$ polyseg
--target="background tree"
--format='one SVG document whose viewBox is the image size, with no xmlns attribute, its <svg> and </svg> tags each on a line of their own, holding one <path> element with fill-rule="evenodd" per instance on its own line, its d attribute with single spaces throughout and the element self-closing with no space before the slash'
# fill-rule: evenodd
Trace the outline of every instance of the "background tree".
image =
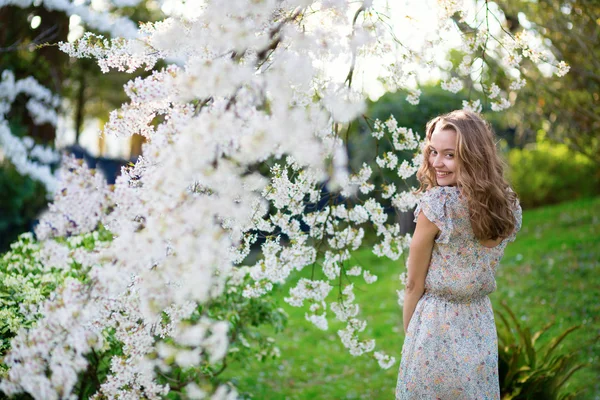
<svg viewBox="0 0 600 400">
<path fill-rule="evenodd" d="M 17 81 L 30 77 L 62 99 L 62 104 L 57 110 L 62 117 L 73 122 L 75 133 L 75 143 L 78 143 L 85 119 L 96 118 L 106 122 L 108 111 L 121 105 L 127 99 L 122 87 L 133 76 L 120 71 L 104 75 L 93 61 L 71 59 L 55 45 L 59 42 L 67 42 L 71 33 L 87 30 L 108 35 L 115 29 L 113 22 L 118 21 L 125 27 L 130 25 L 135 28 L 134 22 L 155 20 L 163 15 L 159 7 L 147 7 L 148 2 L 135 3 L 111 9 L 104 21 L 109 21 L 102 26 L 92 21 L 90 25 L 74 13 L 83 11 L 68 2 L 53 6 L 51 1 L 29 4 L 22 2 L 16 5 L 6 4 L 0 8 L 0 71 L 11 71 Z M 39 213 L 46 207 L 47 201 L 46 195 L 48 188 L 38 180 L 19 171 L 7 156 L 3 156 L 0 162 L 0 185 L 3 195 L 0 201 L 0 251 L 4 251 L 19 233 L 30 230 Z M 56 124 L 49 122 L 37 123 L 27 107 L 29 97 L 25 92 L 16 96 L 4 118 L 8 122 L 11 135 L 17 138 L 31 137 L 34 143 L 53 148 L 56 136 Z M 139 155 L 140 141 L 135 137 L 132 154 Z M 0 93 L 0 104 L 6 94 Z M 139 76 L 144 75 L 144 70 L 134 74 Z M 91 7 L 87 15 L 95 15 Z M 4 153 L 0 139 L 0 154 Z"/>
<path fill-rule="evenodd" d="M 56 11 L 49 11 L 43 7 L 35 7 L 21 8 L 14 6 L 0 7 L 0 63 L 2 70 L 12 70 L 16 79 L 20 79 L 32 76 L 42 85 L 59 95 L 63 94 L 63 83 L 68 71 L 68 57 L 55 47 L 44 47 L 34 52 L 35 46 L 49 42 L 66 41 L 69 31 L 69 16 L 64 13 Z M 34 123 L 30 115 L 25 109 L 25 98 L 19 98 L 15 102 L 7 118 L 24 126 L 26 134 L 32 137 L 38 142 L 46 144 L 52 144 L 55 137 L 55 127 L 48 123 L 39 125 Z"/>
<path fill-rule="evenodd" d="M 552 141 L 566 144 L 572 149 L 588 157 L 600 166 L 600 137 L 598 133 L 600 129 L 600 4 L 596 1 L 574 0 L 557 2 L 553 1 L 512 1 L 502 0 L 498 2 L 505 15 L 505 26 L 514 35 L 526 29 L 535 32 L 543 43 L 550 47 L 557 58 L 565 60 L 571 67 L 571 71 L 561 79 L 546 79 L 543 72 L 530 63 L 523 70 L 528 83 L 519 94 L 521 107 L 509 110 L 509 123 L 515 127 L 523 143 L 535 141 L 538 130 L 543 129 Z"/>
</svg>

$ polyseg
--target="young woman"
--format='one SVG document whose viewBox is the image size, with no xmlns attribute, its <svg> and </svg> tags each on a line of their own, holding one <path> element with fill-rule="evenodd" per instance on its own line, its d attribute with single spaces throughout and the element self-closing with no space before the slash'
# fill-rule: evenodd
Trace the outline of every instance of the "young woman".
<svg viewBox="0 0 600 400">
<path fill-rule="evenodd" d="M 420 191 L 425 191 L 415 211 L 416 229 L 411 243 L 408 264 L 408 274 L 403 313 L 405 337 L 395 399 L 422 399 L 465 400 L 500 399 L 498 371 L 497 336 L 492 308 L 488 295 L 496 289 L 495 271 L 508 242 L 514 240 L 521 225 L 522 213 L 517 197 L 503 177 L 503 165 L 497 154 L 492 129 L 479 115 L 466 111 L 455 111 L 434 119 L 427 124 L 425 145 L 423 151 L 424 161 L 417 175 L 421 183 Z"/>
</svg>

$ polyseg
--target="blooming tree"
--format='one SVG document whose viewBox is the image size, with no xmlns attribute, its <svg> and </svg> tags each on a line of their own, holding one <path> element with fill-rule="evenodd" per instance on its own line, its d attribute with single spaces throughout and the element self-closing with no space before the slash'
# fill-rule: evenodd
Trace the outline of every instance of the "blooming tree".
<svg viewBox="0 0 600 400">
<path fill-rule="evenodd" d="M 53 130 L 57 127 L 62 99 L 60 93 L 52 92 L 62 86 L 62 82 L 54 84 L 52 90 L 42 84 L 35 73 L 42 71 L 37 75 L 52 75 L 56 81 L 60 74 L 55 70 L 45 71 L 53 61 L 46 59 L 44 65 L 33 69 L 34 75 L 19 79 L 25 71 L 12 71 L 11 67 L 21 68 L 27 61 L 16 56 L 21 62 L 7 61 L 0 70 L 0 154 L 11 162 L 20 174 L 42 183 L 48 193 L 52 194 L 57 188 L 56 176 L 52 173 L 50 165 L 58 163 L 60 157 L 58 152 L 52 150 L 52 143 L 38 143 L 30 136 L 15 135 L 10 123 L 11 117 L 15 117 L 14 103 L 19 95 L 27 98 L 25 108 L 35 126 L 49 125 Z M 63 1 L 1 0 L 0 5 L 2 12 L 12 7 L 12 10 L 25 9 L 30 10 L 32 14 L 43 14 L 45 18 L 51 18 L 53 12 L 65 15 L 65 21 L 54 21 L 55 25 L 35 36 L 30 42 L 20 39 L 13 43 L 3 43 L 1 51 L 5 53 L 28 53 L 32 48 L 56 37 L 65 39 L 69 29 L 62 29 L 59 25 L 68 23 L 69 17 L 76 16 L 82 25 L 89 29 L 104 33 L 112 37 L 131 38 L 137 34 L 136 24 L 129 18 L 122 15 L 121 8 L 135 6 L 141 1 L 131 0 L 108 2 L 100 6 L 85 4 L 75 1 Z M 7 12 L 2 14 L 1 18 L 6 21 L 24 14 Z M 16 29 L 9 27 L 2 39 L 7 40 L 11 37 L 10 33 Z M 24 117 L 18 114 L 15 119 L 19 120 Z M 65 69 L 60 65 L 59 70 Z"/>
<path fill-rule="evenodd" d="M 78 254 L 78 264 L 87 266 L 86 279 L 68 279 L 34 310 L 38 323 L 18 332 L 4 361 L 10 369 L 0 388 L 7 394 L 27 392 L 37 399 L 71 398 L 77 390 L 78 374 L 87 367 L 88 355 L 105 352 L 109 336 L 123 350 L 111 358 L 110 371 L 93 398 L 159 398 L 175 388 L 189 398 L 236 398 L 236 390 L 229 385 L 212 386 L 199 375 L 174 381 L 160 380 L 174 368 L 192 369 L 204 362 L 222 363 L 232 339 L 230 322 L 210 314 L 206 305 L 234 292 L 247 299 L 263 297 L 298 271 L 308 269 L 311 277 L 297 280 L 285 300 L 289 305 L 307 308 L 306 319 L 325 330 L 332 316 L 346 325 L 336 333 L 351 355 L 371 354 L 384 369 L 394 365 L 394 357 L 377 350 L 375 341 L 364 334 L 366 322 L 354 295 L 354 285 L 371 284 L 378 279 L 364 266 L 357 265 L 351 254 L 362 246 L 366 231 L 378 238 L 372 249 L 377 256 L 399 260 L 411 241 L 385 211 L 388 204 L 403 212 L 413 209 L 417 199 L 407 185 L 398 185 L 414 175 L 422 160 L 418 152 L 421 136 L 390 118 L 386 121 L 370 121 L 375 139 L 389 141 L 395 151 L 377 155 L 375 164 L 349 171 L 345 145 L 349 125 L 365 111 L 364 94 L 352 85 L 364 59 L 376 57 L 388 72 L 383 78 L 389 88 L 408 90 L 408 100 L 418 104 L 419 90 L 413 85 L 415 61 L 419 68 L 431 68 L 433 49 L 443 44 L 444 31 L 468 24 L 461 2 L 440 1 L 438 36 L 417 49 L 396 39 L 384 6 L 377 1 L 353 2 L 342 0 L 239 0 L 224 2 L 206 0 L 163 21 L 142 25 L 134 38 L 107 39 L 90 33 L 75 43 L 61 43 L 60 48 L 72 56 L 96 58 L 102 70 L 153 70 L 149 76 L 132 80 L 124 87 L 131 101 L 111 113 L 103 133 L 122 136 L 141 134 L 148 139 L 136 164 L 124 168 L 114 187 L 106 185 L 93 171 L 68 158 L 61 171 L 61 187 L 35 232 L 46 248 L 46 263 L 58 263 L 69 252 L 61 238 L 88 234 L 101 227 L 112 233 L 112 239 Z M 475 70 L 473 65 L 485 70 L 486 57 L 501 56 L 515 72 L 523 56 L 548 61 L 523 38 L 498 39 L 496 48 L 489 44 L 492 33 L 475 24 L 463 36 L 465 54 L 457 77 L 449 77 L 441 86 L 454 92 L 471 83 L 498 110 L 509 106 L 507 91 L 517 91 L 522 81 L 504 89 L 494 84 L 493 75 Z M 398 182 L 371 183 L 373 168 L 396 171 Z M 257 262 L 245 262 L 253 244 L 261 249 Z M 330 66 L 341 61 L 345 69 L 329 74 Z M 481 109 L 483 103 L 476 99 L 464 107 Z M 154 69 L 159 59 L 168 62 L 165 68 Z M 478 74 L 479 80 L 462 78 Z"/>
</svg>

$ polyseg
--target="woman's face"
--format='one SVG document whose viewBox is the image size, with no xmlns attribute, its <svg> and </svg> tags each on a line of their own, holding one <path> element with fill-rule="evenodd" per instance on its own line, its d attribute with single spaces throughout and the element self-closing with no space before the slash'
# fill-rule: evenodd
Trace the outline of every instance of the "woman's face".
<svg viewBox="0 0 600 400">
<path fill-rule="evenodd" d="M 457 133 L 451 129 L 445 129 L 443 130 L 435 130 L 432 135 L 430 140 L 429 147 L 430 152 L 429 157 L 429 166 L 434 169 L 437 183 L 440 186 L 455 186 L 457 182 L 457 170 L 456 151 Z"/>
</svg>

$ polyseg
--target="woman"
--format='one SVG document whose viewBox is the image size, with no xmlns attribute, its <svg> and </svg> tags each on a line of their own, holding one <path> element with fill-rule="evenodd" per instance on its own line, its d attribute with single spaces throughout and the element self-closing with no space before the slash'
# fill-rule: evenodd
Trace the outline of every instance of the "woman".
<svg viewBox="0 0 600 400">
<path fill-rule="evenodd" d="M 503 167 L 494 145 L 494 135 L 488 124 L 475 113 L 460 110 L 438 117 L 428 123 L 423 153 L 424 161 L 417 175 L 421 183 L 420 191 L 425 191 L 415 211 L 416 229 L 411 242 L 403 313 L 405 337 L 395 399 L 499 399 L 497 340 L 494 317 L 488 294 L 496 290 L 495 271 L 509 241 L 513 241 L 521 225 L 522 214 L 517 197 L 503 177 Z"/>
</svg>

